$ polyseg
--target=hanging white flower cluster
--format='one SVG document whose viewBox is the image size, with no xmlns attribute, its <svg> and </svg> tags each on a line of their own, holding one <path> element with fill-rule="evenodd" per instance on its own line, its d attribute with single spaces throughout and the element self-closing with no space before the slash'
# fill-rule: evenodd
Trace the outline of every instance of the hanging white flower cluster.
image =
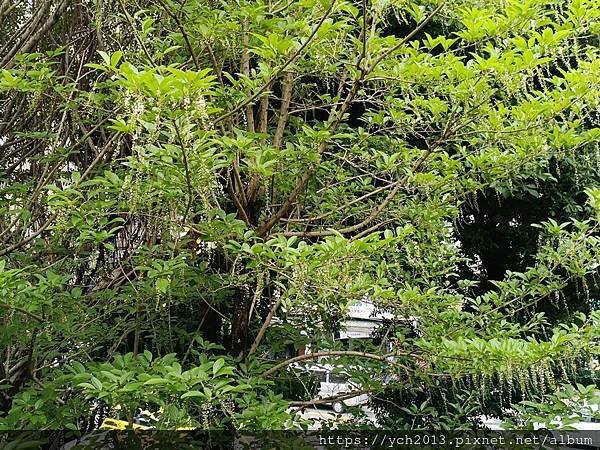
<svg viewBox="0 0 600 450">
<path fill-rule="evenodd" d="M 213 128 L 213 124 L 209 117 L 204 96 L 201 95 L 197 100 L 195 105 L 203 127 L 206 130 L 210 130 Z"/>
</svg>

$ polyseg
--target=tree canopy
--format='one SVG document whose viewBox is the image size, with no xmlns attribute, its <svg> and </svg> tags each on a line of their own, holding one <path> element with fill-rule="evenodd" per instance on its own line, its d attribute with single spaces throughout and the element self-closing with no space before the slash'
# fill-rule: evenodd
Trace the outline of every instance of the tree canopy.
<svg viewBox="0 0 600 450">
<path fill-rule="evenodd" d="M 597 277 L 600 264 L 600 58 L 600 2 L 596 0 L 232 0 L 3 0 L 0 9 L 0 429 L 95 429 L 105 416 L 132 421 L 137 409 L 153 411 L 158 428 L 282 429 L 303 426 L 294 409 L 318 404 L 307 366 L 318 358 L 342 368 L 369 394 L 380 425 L 401 428 L 473 427 L 482 414 L 505 416 L 514 428 L 554 419 L 562 399 L 597 402 L 600 309 Z M 336 339 L 351 306 L 366 298 L 388 317 L 373 339 L 348 344 Z"/>
</svg>

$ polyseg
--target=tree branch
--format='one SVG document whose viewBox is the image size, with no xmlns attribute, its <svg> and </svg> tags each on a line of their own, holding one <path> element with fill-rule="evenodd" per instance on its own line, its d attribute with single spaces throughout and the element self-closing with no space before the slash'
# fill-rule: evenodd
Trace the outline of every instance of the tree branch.
<svg viewBox="0 0 600 450">
<path fill-rule="evenodd" d="M 3 249 L 0 249 L 0 257 L 8 254 L 32 241 L 47 229 L 58 216 L 58 210 L 48 218 L 38 230 L 37 230 L 29 236 L 14 244 Z M 75 188 L 89 176 L 93 169 L 102 159 L 109 149 L 111 149 L 110 144 L 113 140 L 109 140 L 102 151 L 98 155 L 82 175 L 78 181 L 74 184 L 73 188 Z"/>
<path fill-rule="evenodd" d="M 318 398 L 308 401 L 293 401 L 289 403 L 289 407 L 302 407 L 334 403 L 334 402 L 346 400 L 365 394 L 372 392 L 372 389 L 363 389 L 324 398 Z"/>
<path fill-rule="evenodd" d="M 275 304 L 271 308 L 253 343 L 247 355 L 252 355 L 256 351 L 266 332 L 266 331 L 270 324 L 277 310 L 281 304 L 282 301 L 280 297 Z"/>
<path fill-rule="evenodd" d="M 41 323 L 45 322 L 44 321 L 43 317 L 40 316 L 25 309 L 18 306 L 12 305 L 6 303 L 0 302 L 0 308 L 9 309 L 11 309 L 22 313 L 32 318 Z"/>
<path fill-rule="evenodd" d="M 164 2 L 164 0 L 157 0 L 163 8 L 168 15 L 174 20 L 177 26 L 181 33 L 185 43 L 189 50 L 196 70 L 200 70 L 200 65 L 198 59 L 192 46 L 189 39 L 188 35 L 183 26 L 177 15 L 172 12 Z"/>
<path fill-rule="evenodd" d="M 178 126 L 174 119 L 173 123 L 177 138 L 178 141 L 181 148 L 184 167 L 185 178 L 188 191 L 188 198 L 185 211 L 183 216 L 182 223 L 185 223 L 192 204 L 193 198 L 193 189 L 191 181 L 190 171 L 189 166 L 186 149 Z"/>
<path fill-rule="evenodd" d="M 333 10 L 336 0 L 332 0 L 331 4 L 309 37 L 293 54 L 283 65 L 279 67 L 266 83 L 257 90 L 257 92 L 230 111 L 215 119 L 215 124 L 216 124 L 238 112 L 243 108 L 252 103 L 264 93 L 268 89 L 272 82 L 280 76 L 280 74 L 300 56 L 302 52 L 314 38 L 321 27 Z"/>
<path fill-rule="evenodd" d="M 263 373 L 262 376 L 268 376 L 288 366 L 297 362 L 324 357 L 337 356 L 351 356 L 371 359 L 383 362 L 390 362 L 387 358 L 391 356 L 397 356 L 399 353 L 392 353 L 384 355 L 379 355 L 371 353 L 355 351 L 325 351 L 323 352 L 316 352 L 297 356 L 284 361 L 274 366 Z"/>
<path fill-rule="evenodd" d="M 329 127 L 329 131 L 333 133 L 339 125 L 369 73 L 373 71 L 380 62 L 386 57 L 404 45 L 426 25 L 441 9 L 444 4 L 443 2 L 437 7 L 424 20 L 395 46 L 381 55 L 376 59 L 372 65 L 365 69 L 361 69 L 343 103 L 338 111 L 331 111 L 334 116 Z M 304 189 L 318 165 L 323 154 L 327 147 L 327 142 L 323 141 L 319 143 L 317 151 L 319 159 L 311 164 L 302 175 L 285 201 L 277 211 L 258 228 L 257 235 L 261 237 L 265 237 L 273 227 L 286 215 L 299 194 Z M 369 216 L 368 221 L 359 225 L 357 229 L 359 229 L 366 224 L 370 223 L 391 200 L 400 189 L 400 185 L 398 183 L 389 196 L 385 199 L 382 207 L 378 208 L 378 212 Z M 331 231 L 327 232 L 317 232 L 319 236 L 328 235 L 322 233 L 334 233 Z M 306 236 L 306 234 L 298 234 L 302 236 Z"/>
<path fill-rule="evenodd" d="M 281 104 L 278 121 L 273 140 L 273 146 L 277 149 L 281 149 L 283 144 L 283 139 L 285 128 L 287 122 L 288 112 L 292 94 L 294 76 L 292 72 L 287 72 L 282 82 L 282 95 Z"/>
</svg>

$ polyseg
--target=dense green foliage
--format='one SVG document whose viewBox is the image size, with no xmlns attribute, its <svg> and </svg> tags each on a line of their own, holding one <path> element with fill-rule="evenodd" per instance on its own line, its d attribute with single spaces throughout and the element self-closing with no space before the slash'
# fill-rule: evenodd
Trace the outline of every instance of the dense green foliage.
<svg viewBox="0 0 600 450">
<path fill-rule="evenodd" d="M 600 314 L 597 278 L 600 261 L 600 88 L 600 3 L 596 0 L 447 0 L 289 0 L 137 0 L 0 0 L 0 429 L 39 428 L 94 429 L 105 416 L 132 421 L 137 408 L 152 411 L 160 428 L 280 429 L 303 426 L 293 408 L 313 405 L 315 383 L 301 366 L 319 357 L 342 367 L 371 397 L 381 425 L 397 428 L 475 427 L 481 414 L 504 416 L 512 403 L 511 424 L 520 428 L 551 421 L 573 401 L 597 402 Z M 351 305 L 367 297 L 392 317 L 378 332 L 380 338 L 348 349 L 335 337 Z M 294 361 L 295 351 L 308 345 L 314 352 Z M 406 327 L 416 317 L 417 331 Z"/>
</svg>

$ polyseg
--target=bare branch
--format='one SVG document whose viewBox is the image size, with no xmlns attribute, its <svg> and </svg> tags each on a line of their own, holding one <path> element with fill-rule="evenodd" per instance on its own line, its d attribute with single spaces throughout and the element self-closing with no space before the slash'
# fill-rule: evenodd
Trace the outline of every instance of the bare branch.
<svg viewBox="0 0 600 450">
<path fill-rule="evenodd" d="M 398 356 L 398 352 L 383 355 L 379 355 L 371 353 L 355 351 L 326 351 L 322 352 L 316 352 L 297 356 L 284 361 L 274 366 L 263 373 L 263 376 L 269 376 L 286 367 L 297 362 L 325 357 L 338 356 L 345 357 L 343 356 L 348 356 L 364 358 L 395 364 L 395 362 L 388 359 L 391 356 Z"/>
</svg>

